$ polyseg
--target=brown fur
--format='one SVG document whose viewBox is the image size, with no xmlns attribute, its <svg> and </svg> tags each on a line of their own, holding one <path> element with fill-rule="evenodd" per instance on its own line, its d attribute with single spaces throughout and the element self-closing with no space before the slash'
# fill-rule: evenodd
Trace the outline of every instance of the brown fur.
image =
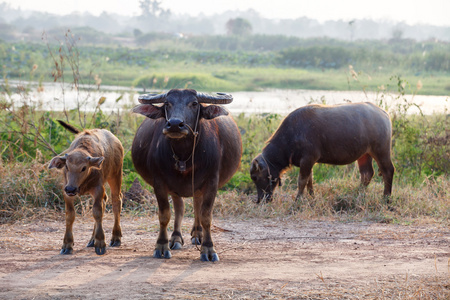
<svg viewBox="0 0 450 300">
<path fill-rule="evenodd" d="M 394 167 L 391 160 L 391 138 L 392 132 L 390 119 L 387 113 L 372 103 L 354 103 L 331 106 L 323 105 L 310 105 L 302 107 L 294 111 L 285 118 L 264 149 L 253 161 L 251 167 L 251 176 L 257 187 L 258 195 L 258 202 L 265 199 L 270 201 L 274 189 L 281 183 L 280 176 L 284 170 L 292 165 L 300 167 L 300 172 L 298 182 L 298 197 L 302 196 L 303 191 L 306 186 L 309 192 L 313 196 L 312 173 L 312 168 L 315 163 L 323 163 L 337 165 L 344 165 L 357 161 L 361 175 L 361 182 L 365 187 L 369 184 L 374 174 L 372 159 L 376 161 L 384 180 L 385 185 L 384 192 L 385 197 L 391 195 Z"/>
<path fill-rule="evenodd" d="M 107 198 L 104 185 L 108 183 L 111 190 L 111 197 L 115 222 L 114 224 L 110 246 L 119 246 L 121 242 L 121 236 L 120 215 L 122 204 L 121 183 L 122 185 L 122 170 L 124 151 L 121 142 L 109 131 L 102 129 L 91 129 L 78 133 L 74 140 L 66 151 L 64 156 L 57 156 L 52 159 L 49 165 L 49 169 L 54 168 L 63 169 L 64 186 L 64 197 L 66 209 L 66 231 L 62 248 L 61 254 L 70 254 L 73 250 L 73 237 L 72 228 L 75 217 L 74 202 L 76 195 L 82 195 L 89 194 L 94 198 L 93 211 L 95 225 L 93 233 L 87 247 L 95 247 L 96 253 L 100 255 L 105 253 L 106 246 L 104 233 L 102 225 L 102 220 Z"/>
</svg>

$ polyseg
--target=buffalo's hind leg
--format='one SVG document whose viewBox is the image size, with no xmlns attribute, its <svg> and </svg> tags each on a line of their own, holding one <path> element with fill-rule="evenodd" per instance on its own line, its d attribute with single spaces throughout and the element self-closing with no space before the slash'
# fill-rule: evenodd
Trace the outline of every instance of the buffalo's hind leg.
<svg viewBox="0 0 450 300">
<path fill-rule="evenodd" d="M 86 247 L 94 247 L 95 243 L 96 226 L 96 223 L 94 223 L 94 227 L 93 230 L 92 235 Z M 103 203 L 103 211 L 108 199 L 108 198 L 106 193 L 104 194 Z"/>
<path fill-rule="evenodd" d="M 183 219 L 184 213 L 184 202 L 182 198 L 176 195 L 171 195 L 172 197 L 173 202 L 175 219 L 174 222 L 174 230 L 171 237 L 169 244 L 170 249 L 174 250 L 178 250 L 181 249 L 184 244 L 184 241 L 182 237 L 181 224 Z"/>
<path fill-rule="evenodd" d="M 102 221 L 107 198 L 104 187 L 100 186 L 95 188 L 91 192 L 91 194 L 94 199 L 93 210 L 93 214 L 95 222 L 94 231 L 93 238 L 94 236 L 94 243 L 95 251 L 97 255 L 102 255 L 106 253 L 106 249 L 105 236 L 102 224 Z M 88 245 L 92 243 L 90 242 Z"/>
<path fill-rule="evenodd" d="M 167 190 L 160 188 L 164 185 L 161 182 L 157 183 L 155 181 L 154 190 L 157 200 L 159 209 L 158 214 L 160 226 L 160 231 L 158 237 L 153 255 L 154 258 L 163 258 L 167 259 L 171 258 L 171 254 L 169 244 L 167 229 L 170 220 L 171 214 L 170 205 L 168 199 L 168 195 Z"/>
<path fill-rule="evenodd" d="M 194 223 L 191 232 L 191 241 L 193 245 L 201 245 L 203 237 L 203 232 L 201 224 L 201 214 L 200 216 L 201 209 L 201 205 L 203 201 L 203 196 L 199 194 L 194 196 Z"/>
<path fill-rule="evenodd" d="M 121 241 L 122 233 L 120 222 L 120 217 L 122 206 L 122 195 L 121 191 L 122 177 L 122 169 L 120 166 L 120 173 L 108 181 L 111 191 L 111 198 L 114 217 L 114 222 L 111 241 L 110 242 L 110 246 L 117 247 L 121 245 Z"/>
<path fill-rule="evenodd" d="M 374 171 L 372 163 L 372 158 L 369 154 L 365 154 L 357 160 L 361 178 L 361 183 L 364 187 L 368 186 L 374 174 Z"/>
</svg>

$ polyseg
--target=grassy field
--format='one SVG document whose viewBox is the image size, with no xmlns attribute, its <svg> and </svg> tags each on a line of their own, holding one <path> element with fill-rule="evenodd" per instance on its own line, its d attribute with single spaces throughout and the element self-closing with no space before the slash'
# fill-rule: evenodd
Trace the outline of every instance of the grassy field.
<svg viewBox="0 0 450 300">
<path fill-rule="evenodd" d="M 354 164 L 342 167 L 318 164 L 314 168 L 316 197 L 302 202 L 295 201 L 298 168 L 291 169 L 283 177 L 283 188 L 278 190 L 273 203 L 257 206 L 251 201 L 257 196 L 249 175 L 250 162 L 262 149 L 266 141 L 282 121 L 282 115 L 268 114 L 247 116 L 243 114 L 234 116 L 241 130 L 244 151 L 239 170 L 226 186 L 220 191 L 215 209 L 215 215 L 248 217 L 295 216 L 300 215 L 304 218 L 330 217 L 358 219 L 405 223 L 422 221 L 427 219 L 448 224 L 450 209 L 448 205 L 449 191 L 450 150 L 449 119 L 445 113 L 432 115 L 411 115 L 407 112 L 413 105 L 406 102 L 402 107 L 386 108 L 391 113 L 393 124 L 393 157 L 396 170 L 394 181 L 393 203 L 394 211 L 390 211 L 382 198 L 382 177 L 375 177 L 367 190 L 359 188 L 359 174 Z M 63 210 L 64 206 L 59 172 L 45 168 L 53 156 L 67 148 L 74 137 L 57 123 L 57 119 L 68 119 L 71 124 L 79 124 L 79 120 L 86 120 L 86 128 L 106 128 L 116 134 L 122 142 L 126 151 L 124 166 L 124 184 L 122 188 L 125 194 L 136 179 L 147 189 L 151 190 L 134 170 L 129 151 L 134 134 L 143 117 L 131 115 L 127 111 L 104 114 L 100 103 L 96 112 L 90 113 L 75 110 L 64 112 L 41 112 L 32 107 L 18 107 L 4 100 L 1 102 L 0 123 L 1 138 L 0 142 L 1 166 L 0 173 L 1 223 L 12 221 L 25 217 L 36 216 L 37 211 L 43 208 L 56 212 Z M 124 201 L 125 210 L 134 213 L 157 212 L 155 202 Z M 78 212 L 86 211 L 91 204 L 87 198 L 83 198 L 78 204 Z M 193 214 L 192 202 L 187 200 L 187 214 Z M 398 98 L 406 91 L 401 89 Z"/>
<path fill-rule="evenodd" d="M 338 44 L 332 47 L 323 46 L 321 41 L 306 41 L 309 46 L 261 52 L 251 49 L 236 51 L 223 51 L 219 49 L 202 50 L 191 45 L 183 51 L 172 48 L 112 48 L 77 45 L 68 35 L 59 45 L 47 44 L 0 43 L 0 60 L 3 65 L 3 81 L 0 99 L 0 199 L 0 223 L 16 220 L 24 216 L 34 215 L 36 209 L 45 208 L 56 211 L 64 209 L 59 174 L 46 169 L 46 164 L 53 156 L 67 148 L 74 137 L 57 124 L 56 120 L 61 118 L 87 128 L 106 128 L 118 136 L 126 149 L 123 192 L 127 191 L 137 178 L 144 187 L 149 189 L 134 170 L 129 151 L 134 134 L 142 119 L 126 112 L 104 113 L 101 100 L 93 113 L 76 110 L 60 112 L 40 111 L 35 107 L 16 105 L 9 96 L 16 93 L 22 100 L 29 97 L 29 89 L 9 84 L 10 79 L 31 80 L 41 83 L 46 81 L 65 82 L 78 89 L 85 83 L 94 88 L 106 84 L 140 87 L 147 90 L 189 87 L 203 91 L 226 91 L 257 90 L 268 88 L 377 91 L 381 97 L 387 96 L 402 100 L 405 94 L 448 95 L 450 90 L 446 45 L 409 43 L 404 46 L 373 41 L 356 45 Z M 243 217 L 283 215 L 322 216 L 348 216 L 359 218 L 398 220 L 405 222 L 430 218 L 448 224 L 449 207 L 450 131 L 448 112 L 432 115 L 412 115 L 407 112 L 415 105 L 404 100 L 398 107 L 386 107 L 385 103 L 378 103 L 390 112 L 393 124 L 393 156 L 396 169 L 393 199 L 395 210 L 390 212 L 381 198 L 381 178 L 375 178 L 366 192 L 358 187 L 358 173 L 354 166 L 341 167 L 317 165 L 313 169 L 318 192 L 315 198 L 301 203 L 294 201 L 298 171 L 296 167 L 285 174 L 283 189 L 279 190 L 273 203 L 256 207 L 252 202 L 255 191 L 249 175 L 250 161 L 261 151 L 265 142 L 276 129 L 282 120 L 282 116 L 274 114 L 234 116 L 241 130 L 244 149 L 240 170 L 220 192 L 216 213 L 238 215 Z M 133 212 L 157 209 L 150 204 L 126 202 L 125 207 Z M 82 210 L 90 204 L 83 199 L 77 209 Z M 188 214 L 193 209 L 188 204 Z"/>
</svg>

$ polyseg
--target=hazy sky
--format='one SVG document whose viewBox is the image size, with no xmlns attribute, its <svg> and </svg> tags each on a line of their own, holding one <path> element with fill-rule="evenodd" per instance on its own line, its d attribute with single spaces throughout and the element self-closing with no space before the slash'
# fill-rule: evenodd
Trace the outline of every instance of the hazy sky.
<svg viewBox="0 0 450 300">
<path fill-rule="evenodd" d="M 201 13 L 209 15 L 227 10 L 243 10 L 254 9 L 263 16 L 269 18 L 296 18 L 304 16 L 322 21 L 329 20 L 347 20 L 368 18 L 378 20 L 404 21 L 409 24 L 425 23 L 429 24 L 450 26 L 450 0 L 324 0 L 212 0 L 162 0 L 162 7 L 170 9 L 173 13 L 180 14 L 186 13 L 195 16 Z M 104 11 L 114 13 L 131 16 L 140 14 L 139 5 L 139 0 L 0 0 L 2 2 L 9 3 L 12 8 L 20 8 L 24 10 L 34 10 L 60 14 L 68 14 L 74 11 L 82 12 L 87 11 L 97 16 Z"/>
</svg>

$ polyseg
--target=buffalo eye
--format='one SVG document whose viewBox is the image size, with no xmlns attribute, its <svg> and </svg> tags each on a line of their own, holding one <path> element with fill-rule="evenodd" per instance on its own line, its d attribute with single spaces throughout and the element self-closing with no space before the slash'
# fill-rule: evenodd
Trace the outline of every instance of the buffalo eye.
<svg viewBox="0 0 450 300">
<path fill-rule="evenodd" d="M 81 172 L 84 172 L 86 169 L 86 167 L 83 167 L 81 170 Z"/>
<path fill-rule="evenodd" d="M 193 103 L 192 101 L 192 106 L 195 107 L 199 104 L 197 103 L 199 102 L 195 101 Z"/>
</svg>

